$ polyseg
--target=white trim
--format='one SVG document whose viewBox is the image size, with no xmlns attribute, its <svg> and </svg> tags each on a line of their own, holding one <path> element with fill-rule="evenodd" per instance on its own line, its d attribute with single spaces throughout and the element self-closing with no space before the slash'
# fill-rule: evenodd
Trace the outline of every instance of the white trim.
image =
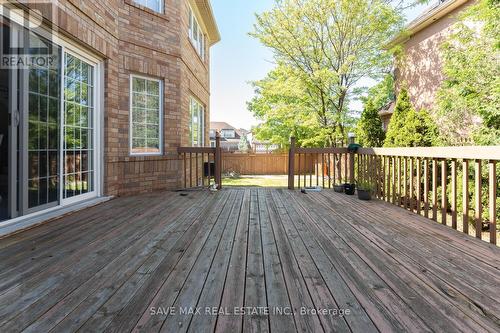
<svg viewBox="0 0 500 333">
<path fill-rule="evenodd" d="M 73 196 L 68 198 L 64 198 L 63 187 L 65 186 L 64 181 L 64 167 L 63 167 L 60 180 L 61 182 L 60 186 L 61 192 L 60 201 L 63 206 L 101 195 L 99 184 L 102 182 L 102 175 L 100 174 L 99 159 L 101 155 L 101 144 L 100 127 L 102 127 L 100 114 L 102 113 L 99 108 L 101 105 L 97 92 L 98 84 L 98 77 L 100 77 L 100 63 L 93 62 L 81 54 L 74 51 L 71 48 L 63 47 L 62 52 L 62 73 L 61 73 L 63 88 L 64 87 L 65 55 L 69 54 L 74 57 L 86 62 L 94 68 L 93 74 L 93 113 L 92 118 L 93 122 L 92 135 L 92 162 L 93 178 L 92 191 L 87 193 Z M 65 114 L 64 103 L 64 89 L 61 92 L 62 105 L 61 114 L 61 131 L 62 135 L 61 140 L 60 164 L 64 166 L 64 149 L 63 145 L 64 131 L 64 118 Z"/>
<path fill-rule="evenodd" d="M 164 8 L 165 4 L 163 0 L 146 0 L 146 4 L 144 4 L 138 0 L 132 0 L 133 3 L 144 7 L 148 9 L 157 13 L 164 14 Z M 148 5 L 150 1 L 159 1 L 159 10 L 157 10 L 153 8 Z"/>
<path fill-rule="evenodd" d="M 130 74 L 129 79 L 129 156 L 159 156 L 163 155 L 163 139 L 164 107 L 164 101 L 163 80 L 158 78 L 146 76 L 138 74 Z M 159 148 L 159 152 L 151 153 L 135 153 L 132 151 L 133 135 L 132 117 L 133 109 L 133 78 L 137 78 L 144 79 L 150 81 L 155 81 L 159 83 Z"/>
<path fill-rule="evenodd" d="M 206 53 L 205 51 L 206 47 L 206 34 L 203 27 L 200 24 L 195 12 L 190 4 L 188 2 L 188 16 L 189 14 L 188 23 L 188 39 L 198 55 L 203 62 L 205 61 L 205 57 Z M 192 28 L 196 22 L 198 35 L 195 41 Z M 201 36 L 201 40 L 198 40 L 200 38 Z"/>
<path fill-rule="evenodd" d="M 194 101 L 197 105 L 197 113 L 199 127 L 198 130 L 199 135 L 198 139 L 198 143 L 197 147 L 205 147 L 205 118 L 206 108 L 204 104 L 197 98 L 193 95 L 190 95 L 189 108 L 188 112 L 189 114 L 190 128 L 191 146 L 195 146 L 194 142 L 193 129 L 193 118 L 191 106 L 192 107 Z M 201 106 L 201 110 L 199 109 Z"/>
</svg>

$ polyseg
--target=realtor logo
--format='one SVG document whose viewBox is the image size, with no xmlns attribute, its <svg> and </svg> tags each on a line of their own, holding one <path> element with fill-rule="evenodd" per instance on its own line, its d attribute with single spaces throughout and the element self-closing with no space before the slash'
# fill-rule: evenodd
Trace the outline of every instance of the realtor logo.
<svg viewBox="0 0 500 333">
<path fill-rule="evenodd" d="M 52 38 L 52 27 L 55 26 L 57 15 L 57 2 L 49 0 L 31 0 L 22 2 L 23 7 L 14 6 L 11 2 L 4 0 L 0 0 L 0 68 L 5 69 L 27 69 L 34 65 L 44 67 L 51 66 L 57 59 L 53 49 Z"/>
</svg>

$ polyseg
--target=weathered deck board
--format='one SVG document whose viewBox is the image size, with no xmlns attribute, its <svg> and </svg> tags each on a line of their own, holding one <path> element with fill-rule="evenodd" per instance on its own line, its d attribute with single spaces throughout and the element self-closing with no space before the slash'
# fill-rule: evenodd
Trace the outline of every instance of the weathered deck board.
<svg viewBox="0 0 500 333">
<path fill-rule="evenodd" d="M 171 191 L 117 199 L 0 240 L 0 331 L 109 332 L 145 331 L 152 332 L 253 332 L 408 331 L 500 331 L 500 249 L 382 201 L 361 202 L 354 197 L 327 191 L 309 194 L 279 189 L 233 188 L 214 193 L 190 192 L 185 198 Z M 301 309 L 349 309 L 350 315 L 308 313 L 301 316 Z M 266 307 L 269 314 L 234 314 L 235 309 L 251 311 L 254 306 Z M 201 310 L 181 314 L 179 309 L 187 307 Z M 171 308 L 176 312 L 167 314 L 157 313 Z M 216 314 L 207 314 L 207 307 Z"/>
</svg>

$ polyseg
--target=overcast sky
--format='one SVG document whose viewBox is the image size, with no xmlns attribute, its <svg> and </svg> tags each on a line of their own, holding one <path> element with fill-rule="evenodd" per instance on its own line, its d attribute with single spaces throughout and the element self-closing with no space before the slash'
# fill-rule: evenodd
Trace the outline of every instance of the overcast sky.
<svg viewBox="0 0 500 333">
<path fill-rule="evenodd" d="M 222 40 L 211 48 L 211 121 L 224 121 L 238 128 L 249 128 L 258 123 L 247 109 L 246 102 L 253 98 L 253 90 L 249 82 L 261 79 L 273 68 L 272 53 L 247 33 L 252 30 L 255 17 L 254 13 L 260 13 L 272 7 L 274 0 L 211 0 L 212 5 L 221 35 Z M 424 10 L 426 6 L 419 6 L 407 12 L 407 19 L 411 20 Z M 352 107 L 359 108 L 355 103 Z"/>
</svg>

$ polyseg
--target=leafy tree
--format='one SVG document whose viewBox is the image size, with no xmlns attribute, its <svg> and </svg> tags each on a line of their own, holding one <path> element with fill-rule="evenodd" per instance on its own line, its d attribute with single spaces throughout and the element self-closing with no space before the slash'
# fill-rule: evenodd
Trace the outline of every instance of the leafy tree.
<svg viewBox="0 0 500 333">
<path fill-rule="evenodd" d="M 402 88 L 397 98 L 396 104 L 387 129 L 386 137 L 384 143 L 384 147 L 395 147 L 399 146 L 399 142 L 402 140 L 401 135 L 401 130 L 405 124 L 407 114 L 412 108 L 408 92 L 406 88 Z"/>
<path fill-rule="evenodd" d="M 255 96 L 248 104 L 249 109 L 257 119 L 261 120 L 261 124 L 252 129 L 257 139 L 269 141 L 273 143 L 279 144 L 284 147 L 288 147 L 290 136 L 295 136 L 297 140 L 297 145 L 310 146 L 322 146 L 326 140 L 328 129 L 322 129 L 320 125 L 318 117 L 311 116 L 314 112 L 311 105 L 312 101 L 309 95 L 304 93 L 306 89 L 305 85 L 297 75 L 293 69 L 284 65 L 279 65 L 276 69 L 272 70 L 265 79 L 253 83 L 255 91 Z"/>
<path fill-rule="evenodd" d="M 388 72 L 379 83 L 369 89 L 366 97 L 362 97 L 361 100 L 365 103 L 370 100 L 376 110 L 380 110 L 381 108 L 385 106 L 389 103 L 395 100 L 394 78 L 392 74 Z"/>
<path fill-rule="evenodd" d="M 262 82 L 256 82 L 257 96 L 249 105 L 252 112 L 263 121 L 261 136 L 272 141 L 274 136 L 282 131 L 292 132 L 304 129 L 304 121 L 311 123 L 312 140 L 318 144 L 333 145 L 339 140 L 344 140 L 352 118 L 348 110 L 349 100 L 356 97 L 359 92 L 354 88 L 360 79 L 366 77 L 379 77 L 391 64 L 391 55 L 381 47 L 401 29 L 403 21 L 402 8 L 406 1 L 370 0 L 277 0 L 273 9 L 258 16 L 254 31 L 251 35 L 257 38 L 266 46 L 272 49 L 278 68 Z M 288 72 L 292 91 L 287 91 L 287 78 L 282 76 L 284 72 Z M 273 105 L 264 105 L 270 98 Z M 278 91 L 269 92 L 265 90 L 278 88 Z M 278 100 L 284 96 L 285 101 Z M 280 134 L 279 141 L 284 138 Z"/>
<path fill-rule="evenodd" d="M 364 146 L 373 147 L 381 147 L 383 144 L 385 136 L 382 126 L 382 122 L 378 113 L 378 109 L 374 105 L 373 100 L 368 100 L 365 104 L 361 117 L 357 124 L 356 133 L 358 142 Z"/>
<path fill-rule="evenodd" d="M 459 139 L 471 136 L 475 144 L 488 145 L 500 145 L 500 63 L 499 59 L 500 39 L 500 2 L 496 0 L 482 0 L 467 9 L 456 26 L 454 32 L 443 46 L 443 68 L 446 79 L 437 94 L 437 109 L 441 138 L 448 144 L 453 144 Z"/>
<path fill-rule="evenodd" d="M 243 137 L 242 135 L 238 144 L 238 149 L 239 151 L 244 153 L 248 152 L 249 147 L 249 143 L 247 138 L 244 134 Z"/>
</svg>

